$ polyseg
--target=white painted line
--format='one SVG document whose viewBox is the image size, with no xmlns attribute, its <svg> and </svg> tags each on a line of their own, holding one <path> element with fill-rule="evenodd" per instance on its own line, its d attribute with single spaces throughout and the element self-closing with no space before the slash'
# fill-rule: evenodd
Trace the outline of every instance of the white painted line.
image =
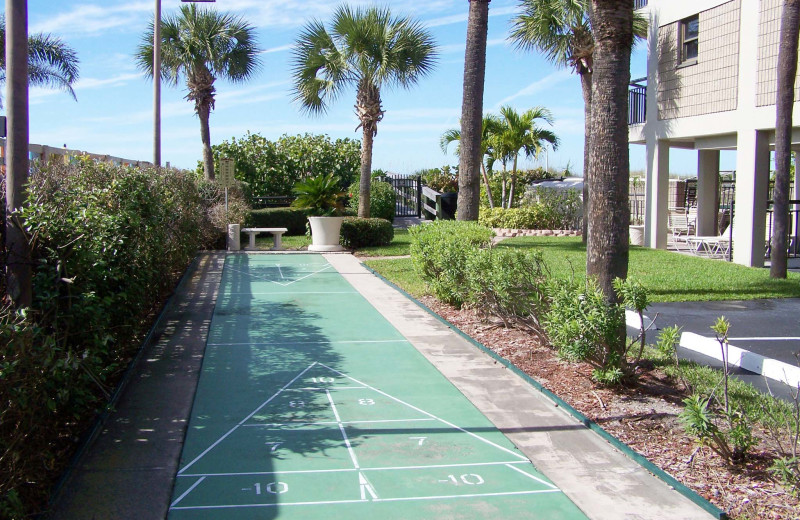
<svg viewBox="0 0 800 520">
<path fill-rule="evenodd" d="M 326 390 L 326 395 L 328 398 L 331 407 L 337 422 L 344 441 L 354 466 L 357 470 L 359 468 L 359 464 L 352 447 L 350 441 L 340 417 L 337 409 L 331 395 L 329 391 Z"/>
<path fill-rule="evenodd" d="M 800 341 L 800 337 L 730 337 L 728 341 Z"/>
<path fill-rule="evenodd" d="M 245 424 L 241 427 L 266 427 L 279 429 L 286 426 L 326 425 L 333 425 L 340 424 L 338 421 L 319 421 L 315 422 L 311 422 L 293 423 L 289 422 L 285 423 Z M 416 418 L 412 419 L 400 419 L 378 420 L 366 420 L 342 421 L 341 424 L 345 425 L 354 424 L 396 423 L 413 422 L 429 422 L 436 421 L 436 419 L 428 418 Z M 356 387 L 360 389 L 364 387 Z M 289 391 L 292 389 L 286 389 Z"/>
<path fill-rule="evenodd" d="M 260 405 L 251 413 L 221 437 L 194 459 L 181 469 L 178 473 L 178 476 L 199 460 L 237 429 L 281 393 L 309 370 L 318 363 L 314 362 L 301 372 L 269 398 Z"/>
<path fill-rule="evenodd" d="M 424 497 L 403 497 L 379 499 L 374 500 L 374 502 L 412 501 L 419 500 L 435 500 L 444 499 L 467 498 L 474 498 L 500 496 L 525 495 L 551 493 L 558 493 L 561 491 L 557 489 L 549 489 L 545 490 L 520 491 L 510 492 L 502 492 L 475 494 L 453 495 L 447 495 Z"/>
<path fill-rule="evenodd" d="M 203 476 L 193 484 L 170 505 L 170 509 L 176 505 L 192 491 L 203 481 L 205 480 L 206 476 Z"/>
<path fill-rule="evenodd" d="M 347 294 L 351 295 L 360 294 L 356 291 L 301 291 L 281 292 L 269 291 L 271 292 L 224 292 L 220 299 L 223 299 L 228 296 L 239 295 L 255 296 L 256 295 L 280 295 L 293 294 L 291 295 L 299 294 L 324 295 Z"/>
<path fill-rule="evenodd" d="M 372 500 L 378 499 L 379 498 L 373 487 L 363 474 L 359 472 L 359 481 L 361 496 L 361 500 L 367 500 L 366 495 L 369 494 Z"/>
<path fill-rule="evenodd" d="M 642 327 L 642 321 L 639 316 L 638 313 L 632 310 L 627 309 L 625 310 L 626 324 L 627 326 L 638 330 Z M 650 319 L 647 315 L 643 315 L 645 328 L 650 327 L 653 323 L 655 319 Z"/>
<path fill-rule="evenodd" d="M 285 283 L 283 283 L 261 276 L 227 266 L 226 265 L 226 269 L 235 272 L 254 278 L 264 281 L 272 283 L 285 287 L 305 279 L 309 277 L 327 270 L 333 267 L 329 264 L 316 271 L 311 272 L 305 276 L 296 279 Z"/>
<path fill-rule="evenodd" d="M 195 510 L 232 509 L 258 507 L 272 507 L 322 505 L 344 504 L 351 503 L 364 503 L 366 500 L 357 499 L 353 500 L 325 501 L 293 502 L 283 502 L 268 504 L 246 504 L 224 505 L 200 506 L 185 506 L 170 508 L 176 510 Z M 374 499 L 375 502 L 416 501 L 467 498 L 475 498 L 499 496 L 528 495 L 536 494 L 555 493 L 561 492 L 558 490 L 538 490 L 534 491 L 527 491 L 505 492 L 477 494 L 451 495 L 446 495 L 423 497 L 406 497 L 379 499 Z"/>
<path fill-rule="evenodd" d="M 272 475 L 322 473 L 360 472 L 379 471 L 395 471 L 429 469 L 438 469 L 457 468 L 479 466 L 492 466 L 522 464 L 527 465 L 531 463 L 527 461 L 511 461 L 470 463 L 411 466 L 383 467 L 344 468 L 334 469 L 302 470 L 288 470 L 272 472 L 252 472 L 210 473 L 179 474 L 178 477 L 218 477 Z"/>
<path fill-rule="evenodd" d="M 528 461 L 528 459 L 522 455 L 471 432 L 419 408 L 401 400 L 382 391 L 334 369 L 329 367 L 323 363 L 319 363 L 319 365 L 328 369 L 359 384 L 363 385 L 380 394 L 429 417 L 433 418 L 457 430 L 467 434 L 485 443 L 523 460 Z"/>
<path fill-rule="evenodd" d="M 800 367 L 792 365 L 751 352 L 729 344 L 727 357 L 730 364 L 781 382 L 793 387 L 800 385 Z M 690 332 L 685 332 L 681 334 L 680 346 L 721 361 L 722 357 L 722 351 L 719 342 L 714 338 L 709 338 Z"/>
<path fill-rule="evenodd" d="M 524 475 L 552 489 L 558 489 L 556 486 L 537 477 L 519 468 L 513 466 L 513 465 L 508 464 L 505 466 Z"/>
<path fill-rule="evenodd" d="M 282 279 L 286 279 L 285 278 L 282 272 L 281 268 L 279 264 L 276 264 L 276 266 L 280 275 Z"/>
</svg>

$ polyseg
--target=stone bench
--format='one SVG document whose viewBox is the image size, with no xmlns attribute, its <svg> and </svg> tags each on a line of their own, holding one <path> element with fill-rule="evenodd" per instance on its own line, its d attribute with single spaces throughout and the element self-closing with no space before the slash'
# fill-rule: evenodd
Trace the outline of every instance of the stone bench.
<svg viewBox="0 0 800 520">
<path fill-rule="evenodd" d="M 272 234 L 274 243 L 272 250 L 282 250 L 282 242 L 281 242 L 283 233 L 287 232 L 288 228 L 242 228 L 241 232 L 249 234 L 249 244 L 246 250 L 256 250 L 255 242 L 255 238 L 258 233 L 267 232 Z"/>
</svg>

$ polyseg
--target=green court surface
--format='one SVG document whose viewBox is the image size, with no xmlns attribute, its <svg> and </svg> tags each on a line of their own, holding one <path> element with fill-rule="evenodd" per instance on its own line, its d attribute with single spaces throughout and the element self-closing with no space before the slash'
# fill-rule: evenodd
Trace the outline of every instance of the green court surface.
<svg viewBox="0 0 800 520">
<path fill-rule="evenodd" d="M 393 519 L 586 518 L 577 507 L 538 471 L 501 433 L 320 255 L 232 254 L 227 257 L 169 514 L 170 519 L 368 518 Z"/>
</svg>

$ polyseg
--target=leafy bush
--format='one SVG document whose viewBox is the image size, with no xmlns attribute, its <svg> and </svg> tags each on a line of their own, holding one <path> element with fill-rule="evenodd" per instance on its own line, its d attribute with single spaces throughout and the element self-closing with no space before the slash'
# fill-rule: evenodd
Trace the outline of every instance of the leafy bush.
<svg viewBox="0 0 800 520">
<path fill-rule="evenodd" d="M 528 187 L 521 202 L 521 207 L 540 205 L 547 208 L 547 213 L 554 215 L 556 229 L 571 229 L 576 230 L 581 229 L 583 206 L 581 193 L 574 189 L 561 190 L 538 187 L 534 185 Z"/>
<path fill-rule="evenodd" d="M 194 177 L 174 170 L 127 168 L 83 160 L 74 165 L 52 164 L 35 166 L 31 176 L 28 201 L 22 212 L 31 241 L 34 264 L 32 308 L 14 312 L 11 308 L 0 309 L 0 423 L 0 509 L 6 517 L 23 517 L 45 502 L 49 486 L 69 459 L 74 440 L 99 408 L 103 407 L 144 333 L 154 310 L 199 248 L 204 224 L 203 203 Z"/>
<path fill-rule="evenodd" d="M 380 218 L 370 218 L 346 217 L 343 221 L 341 229 L 341 237 L 340 241 L 342 245 L 348 248 L 355 249 L 373 246 L 384 246 L 390 244 L 394 236 L 394 230 L 391 223 L 387 220 Z"/>
<path fill-rule="evenodd" d="M 643 287 L 635 281 L 617 279 L 614 283 L 615 290 L 623 299 L 623 304 L 608 303 L 596 280 L 590 277 L 583 286 L 573 282 L 558 281 L 552 289 L 549 300 L 549 307 L 545 315 L 544 326 L 551 343 L 564 358 L 573 361 L 584 361 L 593 366 L 593 378 L 601 384 L 614 385 L 635 375 L 627 357 L 631 347 L 644 337 L 644 331 L 640 331 L 640 337 L 628 342 L 625 338 L 625 305 L 640 313 L 647 307 L 647 296 Z M 641 349 L 633 364 L 638 363 L 641 353 Z"/>
<path fill-rule="evenodd" d="M 580 198 L 574 190 L 561 191 L 538 189 L 529 191 L 521 205 L 510 209 L 481 207 L 479 218 L 480 223 L 489 227 L 496 228 L 531 229 L 580 229 L 581 202 Z"/>
<path fill-rule="evenodd" d="M 344 209 L 343 200 L 345 193 L 341 191 L 340 180 L 332 174 L 322 174 L 316 176 L 303 179 L 295 185 L 293 192 L 296 197 L 292 204 L 294 208 L 307 209 L 312 216 L 338 216 L 342 214 Z"/>
<path fill-rule="evenodd" d="M 472 249 L 490 246 L 493 234 L 491 230 L 474 222 L 456 221 L 436 221 L 408 229 L 411 239 L 410 249 L 412 261 L 416 270 L 437 297 L 441 300 L 459 306 L 467 299 L 466 282 L 466 252 Z"/>
<path fill-rule="evenodd" d="M 303 235 L 306 231 L 307 218 L 309 214 L 308 209 L 290 208 L 266 208 L 251 211 L 249 220 L 252 227 L 284 227 L 288 229 L 287 235 Z"/>
<path fill-rule="evenodd" d="M 247 202 L 242 183 L 238 181 L 235 186 L 228 188 L 228 204 L 226 209 L 225 198 L 225 189 L 216 182 L 202 179 L 197 182 L 200 196 L 200 214 L 203 222 L 200 227 L 201 247 L 207 249 L 224 249 L 228 223 L 238 223 L 244 226 L 249 224 L 251 208 Z"/>
<path fill-rule="evenodd" d="M 373 179 L 370 188 L 370 217 L 388 220 L 390 223 L 394 221 L 396 210 L 396 195 L 394 189 L 391 184 L 377 179 Z M 359 183 L 355 182 L 349 187 L 348 194 L 350 196 L 349 207 L 357 212 L 359 201 Z"/>
<path fill-rule="evenodd" d="M 474 248 L 463 250 L 466 257 L 466 293 L 465 304 L 485 314 L 500 317 L 507 326 L 511 322 L 525 326 L 541 338 L 544 334 L 539 321 L 547 305 L 547 271 L 543 262 L 541 253 L 507 249 L 483 249 Z"/>
<path fill-rule="evenodd" d="M 212 147 L 216 168 L 220 157 L 230 157 L 236 160 L 236 179 L 247 183 L 252 197 L 273 196 L 290 196 L 296 183 L 304 177 L 331 174 L 340 178 L 342 191 L 358 177 L 360 170 L 360 142 L 349 138 L 332 140 L 326 135 L 315 135 L 309 134 L 293 136 L 284 135 L 276 141 L 270 141 L 260 135 L 248 132 L 245 136 L 239 139 L 233 138 Z"/>
<path fill-rule="evenodd" d="M 450 193 L 458 191 L 458 173 L 457 168 L 452 168 L 446 165 L 441 168 L 436 168 L 418 171 L 416 174 L 421 175 L 423 184 L 436 191 L 442 193 Z"/>
</svg>

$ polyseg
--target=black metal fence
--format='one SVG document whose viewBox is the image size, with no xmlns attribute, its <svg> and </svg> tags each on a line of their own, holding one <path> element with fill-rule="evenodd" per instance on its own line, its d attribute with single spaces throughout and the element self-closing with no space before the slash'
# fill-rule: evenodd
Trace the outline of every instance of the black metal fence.
<svg viewBox="0 0 800 520">
<path fill-rule="evenodd" d="M 388 175 L 385 180 L 393 186 L 396 194 L 396 217 L 421 217 L 421 209 L 422 188 L 421 177 L 417 175 L 413 176 Z"/>
<path fill-rule="evenodd" d="M 251 204 L 253 209 L 257 209 L 281 207 L 289 207 L 295 198 L 291 196 L 266 196 L 264 197 L 252 197 Z"/>
<path fill-rule="evenodd" d="M 648 0 L 634 0 L 634 9 L 640 9 L 647 6 L 648 4 Z"/>
<path fill-rule="evenodd" d="M 628 124 L 631 125 L 644 123 L 646 119 L 646 94 L 647 86 L 642 82 L 646 81 L 646 78 L 641 78 L 632 81 L 630 84 L 629 95 L 628 118 Z"/>
</svg>

